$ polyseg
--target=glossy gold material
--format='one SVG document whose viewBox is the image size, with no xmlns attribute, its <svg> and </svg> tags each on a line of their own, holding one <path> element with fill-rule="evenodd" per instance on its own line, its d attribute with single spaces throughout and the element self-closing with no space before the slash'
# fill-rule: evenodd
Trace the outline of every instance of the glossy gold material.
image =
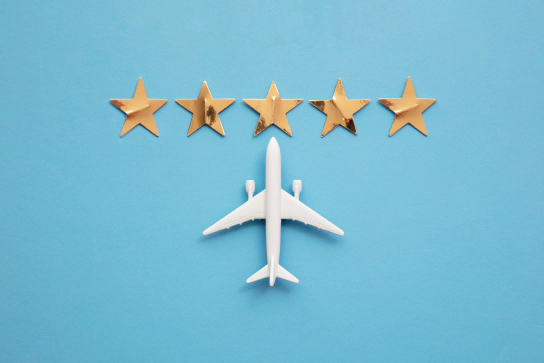
<svg viewBox="0 0 544 363">
<path fill-rule="evenodd" d="M 158 137 L 159 133 L 155 122 L 153 114 L 165 104 L 168 100 L 158 100 L 148 99 L 142 78 L 139 78 L 137 86 L 134 95 L 132 99 L 118 100 L 110 100 L 110 102 L 124 112 L 127 116 L 120 135 L 122 137 L 138 125 L 141 125 Z"/>
<path fill-rule="evenodd" d="M 422 115 L 424 111 L 437 101 L 434 99 L 427 99 L 417 98 L 412 81 L 409 76 L 401 99 L 379 99 L 380 102 L 391 110 L 396 115 L 389 133 L 390 137 L 407 124 L 411 125 L 427 137 L 428 134 Z"/>
<path fill-rule="evenodd" d="M 281 99 L 277 88 L 275 82 L 272 83 L 265 99 L 244 99 L 244 102 L 260 114 L 260 116 L 254 134 L 255 137 L 270 126 L 275 125 L 291 137 L 292 133 L 286 114 L 291 110 L 300 104 L 304 100 L 294 99 Z"/>
<path fill-rule="evenodd" d="M 327 117 L 322 132 L 321 137 L 323 137 L 338 126 L 342 126 L 353 133 L 357 134 L 356 128 L 354 123 L 353 116 L 356 113 L 371 101 L 367 99 L 355 100 L 348 100 L 345 93 L 341 79 L 338 80 L 333 96 L 331 100 L 318 100 L 310 101 L 311 104 L 327 115 Z"/>
<path fill-rule="evenodd" d="M 221 121 L 219 117 L 219 113 L 231 105 L 236 99 L 213 99 L 213 98 L 206 82 L 204 81 L 197 99 L 183 100 L 175 100 L 178 104 L 193 114 L 187 136 L 189 136 L 204 125 L 207 125 L 224 137 L 225 133 Z"/>
</svg>

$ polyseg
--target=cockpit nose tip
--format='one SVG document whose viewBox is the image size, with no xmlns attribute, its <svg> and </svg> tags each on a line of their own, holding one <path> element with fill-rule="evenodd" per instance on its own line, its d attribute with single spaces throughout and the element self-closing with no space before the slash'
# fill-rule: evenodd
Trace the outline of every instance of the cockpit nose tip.
<svg viewBox="0 0 544 363">
<path fill-rule="evenodd" d="M 277 155 L 278 159 L 280 154 L 280 149 L 279 145 L 277 141 L 274 137 L 272 137 L 266 149 L 267 161 L 269 157 L 274 157 L 274 159 Z"/>
<path fill-rule="evenodd" d="M 269 146 L 276 145 L 274 146 L 279 146 L 277 141 L 275 137 L 273 137 L 270 139 Z"/>
</svg>

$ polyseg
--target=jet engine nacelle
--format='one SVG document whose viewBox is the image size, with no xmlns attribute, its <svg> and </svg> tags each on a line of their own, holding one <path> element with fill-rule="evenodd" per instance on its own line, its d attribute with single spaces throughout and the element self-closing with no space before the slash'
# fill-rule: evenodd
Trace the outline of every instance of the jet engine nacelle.
<svg viewBox="0 0 544 363">
<path fill-rule="evenodd" d="M 299 199 L 302 188 L 302 181 L 300 180 L 294 180 L 292 186 L 294 196 L 298 201 Z"/>
<path fill-rule="evenodd" d="M 248 195 L 248 200 L 252 198 L 254 198 L 253 197 L 255 190 L 255 184 L 254 180 L 246 180 L 246 191 Z"/>
</svg>

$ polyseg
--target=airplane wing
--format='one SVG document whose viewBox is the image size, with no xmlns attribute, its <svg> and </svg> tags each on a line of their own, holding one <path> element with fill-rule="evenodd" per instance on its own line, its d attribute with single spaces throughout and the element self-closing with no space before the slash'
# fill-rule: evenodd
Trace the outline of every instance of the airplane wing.
<svg viewBox="0 0 544 363">
<path fill-rule="evenodd" d="M 282 190 L 281 199 L 281 219 L 290 219 L 299 221 L 305 223 L 341 236 L 345 233 L 339 228 L 321 216 L 284 190 Z"/>
<path fill-rule="evenodd" d="M 264 190 L 253 197 L 229 214 L 214 224 L 203 232 L 203 235 L 208 235 L 217 231 L 230 228 L 231 227 L 238 224 L 240 225 L 248 220 L 261 219 L 265 219 L 265 190 Z"/>
</svg>

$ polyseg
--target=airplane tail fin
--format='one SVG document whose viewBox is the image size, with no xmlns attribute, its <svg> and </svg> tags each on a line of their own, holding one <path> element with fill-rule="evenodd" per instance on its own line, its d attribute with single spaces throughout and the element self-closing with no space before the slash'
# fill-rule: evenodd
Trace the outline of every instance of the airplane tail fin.
<svg viewBox="0 0 544 363">
<path fill-rule="evenodd" d="M 299 281 L 297 278 L 290 273 L 284 268 L 280 265 L 278 265 L 277 277 L 294 283 L 298 283 Z"/>
<path fill-rule="evenodd" d="M 246 280 L 247 283 L 251 283 L 265 278 L 269 277 L 269 268 L 268 264 L 254 274 Z"/>
<path fill-rule="evenodd" d="M 273 286 L 277 277 L 298 284 L 299 280 L 280 265 L 275 265 L 271 260 L 271 267 L 267 264 L 249 278 L 247 279 L 247 283 L 251 283 L 266 278 L 270 278 L 270 286 Z"/>
</svg>

